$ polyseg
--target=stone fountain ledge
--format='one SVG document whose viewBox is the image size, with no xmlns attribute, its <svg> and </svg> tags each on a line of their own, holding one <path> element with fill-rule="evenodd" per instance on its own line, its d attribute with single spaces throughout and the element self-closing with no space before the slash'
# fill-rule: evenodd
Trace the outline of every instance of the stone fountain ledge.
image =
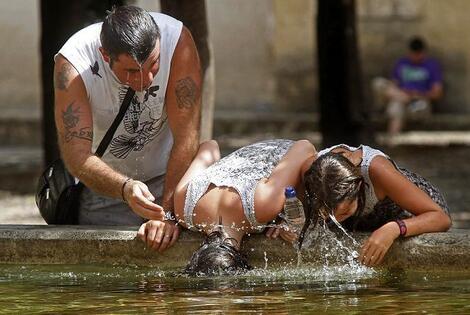
<svg viewBox="0 0 470 315">
<path fill-rule="evenodd" d="M 147 249 L 144 243 L 137 239 L 136 234 L 138 227 L 130 226 L 117 227 L 101 226 L 5 225 L 0 225 L 0 263 L 5 264 L 91 264 L 130 265 L 156 267 L 163 269 L 178 269 L 184 267 L 194 250 L 198 248 L 203 238 L 200 234 L 187 231 L 183 232 L 175 246 L 161 254 Z M 423 269 L 428 270 L 470 270 L 470 230 L 463 230 L 455 229 L 445 233 L 426 234 L 395 242 L 384 262 L 384 267 L 389 268 Z M 269 240 L 263 235 L 253 235 L 246 239 L 243 248 L 253 266 L 264 267 L 266 258 L 271 266 L 282 264 L 293 264 L 297 262 L 297 254 L 291 246 L 279 240 Z M 314 254 L 308 256 L 307 261 L 313 262 L 319 260 Z M 368 234 L 355 234 L 358 240 L 364 239 Z"/>
</svg>

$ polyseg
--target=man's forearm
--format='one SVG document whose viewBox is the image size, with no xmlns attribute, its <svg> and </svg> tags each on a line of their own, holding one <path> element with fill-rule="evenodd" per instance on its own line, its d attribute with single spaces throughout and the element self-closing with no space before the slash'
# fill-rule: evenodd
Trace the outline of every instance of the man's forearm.
<svg viewBox="0 0 470 315">
<path fill-rule="evenodd" d="M 88 98 L 86 88 L 81 76 L 71 63 L 61 55 L 57 55 L 54 71 L 54 83 L 55 105 L 54 112 L 59 144 L 61 155 L 69 171 L 89 188 L 98 193 L 104 195 L 117 198 L 121 198 L 121 185 L 126 178 L 114 170 L 92 153 L 93 129 L 93 122 L 92 107 Z"/>
<path fill-rule="evenodd" d="M 127 178 L 127 177 L 114 170 L 98 157 L 94 155 L 91 155 L 86 157 L 64 158 L 69 171 L 81 181 L 86 187 L 99 194 L 114 198 L 121 199 L 122 197 L 121 187 Z"/>
<path fill-rule="evenodd" d="M 174 201 L 173 203 L 174 192 L 177 185 L 190 165 L 197 151 L 198 146 L 198 142 L 196 139 L 185 144 L 179 144 L 175 143 L 171 152 L 167 168 L 167 172 L 165 178 L 165 184 L 162 202 L 162 205 L 165 211 L 174 211 Z"/>
</svg>

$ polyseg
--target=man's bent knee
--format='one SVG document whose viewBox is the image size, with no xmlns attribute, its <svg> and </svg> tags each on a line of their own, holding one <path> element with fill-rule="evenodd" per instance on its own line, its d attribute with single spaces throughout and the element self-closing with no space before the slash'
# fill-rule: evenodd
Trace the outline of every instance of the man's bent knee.
<svg viewBox="0 0 470 315">
<path fill-rule="evenodd" d="M 387 108 L 386 113 L 389 119 L 403 119 L 405 112 L 405 104 L 401 102 L 397 101 L 392 101 L 387 104 Z"/>
</svg>

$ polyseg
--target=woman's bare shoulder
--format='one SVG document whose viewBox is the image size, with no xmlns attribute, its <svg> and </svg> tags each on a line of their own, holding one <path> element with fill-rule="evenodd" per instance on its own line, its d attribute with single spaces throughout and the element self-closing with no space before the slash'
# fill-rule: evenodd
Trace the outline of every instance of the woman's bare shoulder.
<svg viewBox="0 0 470 315">
<path fill-rule="evenodd" d="M 387 194 L 387 187 L 396 182 L 397 177 L 403 177 L 400 172 L 396 169 L 395 165 L 386 157 L 382 156 L 376 156 L 371 160 L 369 167 L 369 177 L 371 181 L 377 196 L 381 199 L 380 197 Z"/>
</svg>

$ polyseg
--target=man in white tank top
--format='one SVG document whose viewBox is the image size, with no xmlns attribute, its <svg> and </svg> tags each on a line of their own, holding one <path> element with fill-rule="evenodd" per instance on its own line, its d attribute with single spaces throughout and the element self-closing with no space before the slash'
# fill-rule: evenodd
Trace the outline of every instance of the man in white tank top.
<svg viewBox="0 0 470 315">
<path fill-rule="evenodd" d="M 201 93 L 201 72 L 196 47 L 189 31 L 177 20 L 159 13 L 149 13 L 142 9 L 131 6 L 124 6 L 115 9 L 100 23 L 89 26 L 79 31 L 70 38 L 55 57 L 54 81 L 55 89 L 55 118 L 58 131 L 61 155 L 69 171 L 87 186 L 81 197 L 79 224 L 127 225 L 143 223 L 144 218 L 160 220 L 162 234 L 157 236 L 162 250 L 177 240 L 179 231 L 173 224 L 163 220 L 165 212 L 173 212 L 173 195 L 175 187 L 188 167 L 198 148 Z M 101 159 L 93 154 L 118 112 L 129 86 L 137 92 L 105 153 Z"/>
</svg>

